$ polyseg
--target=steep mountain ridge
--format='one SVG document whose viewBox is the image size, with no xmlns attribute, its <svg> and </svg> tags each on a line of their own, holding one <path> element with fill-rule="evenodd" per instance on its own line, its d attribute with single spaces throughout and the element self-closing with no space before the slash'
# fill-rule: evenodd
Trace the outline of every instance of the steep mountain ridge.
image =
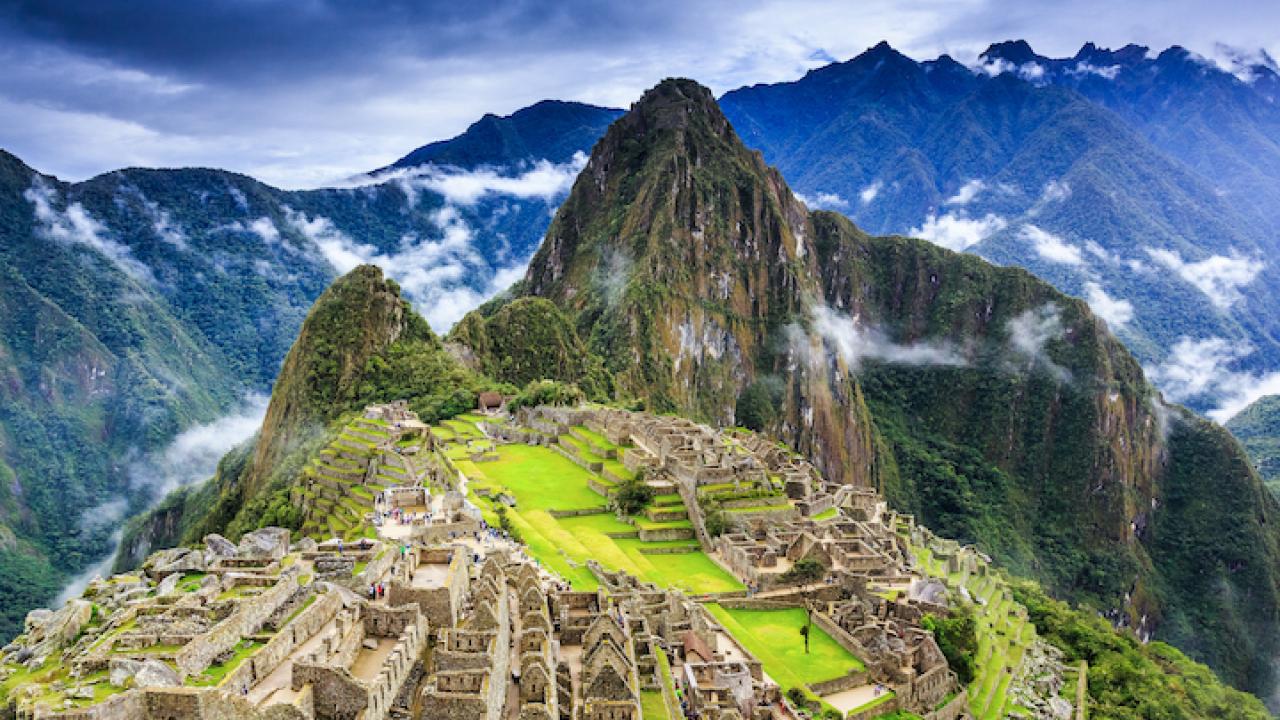
<svg viewBox="0 0 1280 720">
<path fill-rule="evenodd" d="M 490 389 L 513 390 L 468 371 L 451 357 L 429 326 L 401 294 L 400 288 L 375 266 L 363 264 L 329 285 L 313 306 L 285 360 L 259 434 L 223 459 L 214 478 L 203 484 L 178 491 L 128 529 L 117 563 L 120 568 L 130 567 L 154 549 L 199 540 L 205 533 L 220 532 L 236 538 L 243 532 L 272 524 L 296 528 L 301 519 L 290 494 L 306 460 L 339 433 L 345 420 L 368 403 L 404 400 L 429 421 L 475 407 L 476 393 Z"/>
<path fill-rule="evenodd" d="M 1267 688 L 1278 601 L 1276 515 L 1279 510 L 1226 432 L 1162 402 L 1133 358 L 1083 302 L 1063 295 L 1021 269 L 996 267 L 920 240 L 869 237 L 834 212 L 809 212 L 758 154 L 745 148 L 707 90 L 690 81 L 669 80 L 650 91 L 611 127 L 596 148 L 513 295 L 548 298 L 561 308 L 614 375 L 620 394 L 644 399 L 650 407 L 724 425 L 743 416 L 746 399 L 763 394 L 776 413 L 752 414 L 765 430 L 800 449 L 833 478 L 881 488 L 894 503 L 950 536 L 978 543 L 1015 571 L 1039 577 L 1058 593 L 1095 604 L 1115 621 L 1176 642 L 1241 686 Z M 1211 535 L 1223 522 L 1233 525 L 1230 541 Z"/>
<path fill-rule="evenodd" d="M 1247 142 L 1280 120 L 1280 111 L 1233 77 L 1190 58 L 1182 64 L 1204 72 L 1192 78 L 1189 70 L 1154 72 L 1147 61 L 1140 70 L 1097 73 L 1079 69 L 1083 60 L 1046 61 L 1021 42 L 992 47 L 973 71 L 947 58 L 916 63 L 883 43 L 853 59 L 814 70 L 798 81 L 732 90 L 721 99 L 727 116 L 812 204 L 844 212 L 869 231 L 917 234 L 954 249 L 971 251 L 995 262 L 1028 268 L 1067 293 L 1088 298 L 1105 311 L 1114 328 L 1146 364 L 1181 361 L 1171 350 L 1183 339 L 1231 343 L 1253 350 L 1223 360 L 1234 368 L 1260 371 L 1280 366 L 1276 326 L 1264 300 L 1278 290 L 1260 260 L 1273 253 L 1274 220 L 1251 204 L 1276 185 L 1256 172 L 1232 175 L 1240 183 L 1224 193 L 1220 172 L 1208 158 L 1249 153 Z M 1212 150 L 1197 159 L 1179 148 L 1202 146 L 1190 137 L 1201 130 L 1173 127 L 1183 115 L 1206 115 L 1193 96 L 1201 85 L 1231 89 L 1217 106 L 1223 112 L 1259 117 L 1252 130 L 1219 131 Z M 1218 391 L 1171 385 L 1169 389 L 1201 411 L 1213 407 Z M 1234 271 L 1219 288 L 1206 284 L 1217 263 Z M 1143 89 L 1127 90 L 1128 76 L 1143 78 Z M 1245 185 L 1260 189 L 1244 202 Z"/>
</svg>

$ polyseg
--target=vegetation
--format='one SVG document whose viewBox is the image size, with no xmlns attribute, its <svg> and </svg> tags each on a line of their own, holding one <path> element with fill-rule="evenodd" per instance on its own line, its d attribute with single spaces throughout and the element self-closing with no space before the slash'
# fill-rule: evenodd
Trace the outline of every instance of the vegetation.
<svg viewBox="0 0 1280 720">
<path fill-rule="evenodd" d="M 927 614 L 923 619 L 922 626 L 932 632 L 951 669 L 955 672 L 962 686 L 968 686 L 976 676 L 976 659 L 978 652 L 977 626 L 972 608 L 969 604 L 958 603 L 952 607 L 952 614 L 946 618 Z"/>
<path fill-rule="evenodd" d="M 523 407 L 532 407 L 540 405 L 576 405 L 584 400 L 585 396 L 577 386 L 570 383 L 563 383 L 551 380 L 530 381 L 508 404 L 509 409 L 513 411 Z"/>
<path fill-rule="evenodd" d="M 806 611 L 800 608 L 780 610 L 747 610 L 728 608 L 713 603 L 706 606 L 719 623 L 763 663 L 765 671 L 787 691 L 814 683 L 831 680 L 864 668 L 862 662 L 847 651 L 819 627 L 810 626 Z M 809 648 L 807 652 L 799 641 L 800 629 L 809 626 Z"/>
<path fill-rule="evenodd" d="M 792 567 L 782 574 L 782 578 L 785 582 L 805 585 L 814 583 L 821 579 L 826 572 L 826 568 L 816 559 L 805 557 L 795 562 Z"/>
<path fill-rule="evenodd" d="M 625 480 L 614 487 L 611 499 L 615 507 L 625 515 L 636 515 L 643 511 L 654 498 L 655 492 L 645 481 L 643 475 L 637 475 Z"/>
<path fill-rule="evenodd" d="M 1162 718 L 1263 720 L 1271 716 L 1256 697 L 1231 688 L 1223 683 L 1205 666 L 1192 661 L 1172 646 L 1158 642 L 1143 644 L 1127 632 L 1116 631 L 1103 619 L 1092 613 L 1072 609 L 1065 603 L 1051 599 L 1033 583 L 1022 581 L 1013 584 L 1015 599 L 1025 607 L 1041 636 L 1064 651 L 1068 662 L 1087 661 L 1088 667 L 1089 717 L 1121 720 Z"/>
<path fill-rule="evenodd" d="M 1259 474 L 1273 493 L 1280 493 L 1280 395 L 1269 395 L 1257 400 L 1227 422 L 1226 427 L 1243 445 Z"/>
</svg>

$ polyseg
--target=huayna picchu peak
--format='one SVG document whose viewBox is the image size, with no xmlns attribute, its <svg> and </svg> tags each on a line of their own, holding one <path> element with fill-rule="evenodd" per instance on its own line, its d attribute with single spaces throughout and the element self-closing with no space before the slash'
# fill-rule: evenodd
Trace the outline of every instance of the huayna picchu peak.
<svg viewBox="0 0 1280 720">
<path fill-rule="evenodd" d="M 30 8 L 0 20 L 12 82 L 0 83 L 0 113 L 12 133 L 0 153 L 0 720 L 1265 720 L 1280 710 L 1280 468 L 1280 274 L 1280 69 L 1269 51 L 1228 45 L 1280 20 L 1270 8 L 1218 45 L 1204 38 L 1240 23 L 1227 10 L 1187 34 L 1195 2 L 1142 33 L 1124 4 L 1069 10 L 842 8 L 555 8 L 324 6 L 285 14 L 267 4 L 123 6 Z"/>
</svg>

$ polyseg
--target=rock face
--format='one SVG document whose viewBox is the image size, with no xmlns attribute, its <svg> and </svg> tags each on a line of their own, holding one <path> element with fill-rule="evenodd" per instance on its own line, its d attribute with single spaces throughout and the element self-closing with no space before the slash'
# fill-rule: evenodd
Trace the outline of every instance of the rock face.
<svg viewBox="0 0 1280 720">
<path fill-rule="evenodd" d="M 667 80 L 646 94 L 599 142 L 513 296 L 537 296 L 554 302 L 614 376 L 618 396 L 641 398 L 648 407 L 722 425 L 740 422 L 767 431 L 807 455 L 829 478 L 881 489 L 892 503 L 943 534 L 979 544 L 1016 572 L 1038 577 L 1058 594 L 1099 604 L 1115 622 L 1176 643 L 1244 688 L 1268 686 L 1280 605 L 1280 510 L 1225 432 L 1161 401 L 1134 359 L 1087 307 L 1020 269 L 1002 268 L 913 239 L 867 236 L 839 214 L 807 211 L 774 170 L 743 146 L 707 90 L 688 80 Z"/>
</svg>

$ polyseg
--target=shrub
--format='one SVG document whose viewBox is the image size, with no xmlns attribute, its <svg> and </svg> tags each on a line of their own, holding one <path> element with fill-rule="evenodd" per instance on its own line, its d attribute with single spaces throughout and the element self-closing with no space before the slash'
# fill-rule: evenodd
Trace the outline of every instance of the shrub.
<svg viewBox="0 0 1280 720">
<path fill-rule="evenodd" d="M 638 475 L 617 485 L 612 497 L 615 508 L 626 515 L 635 515 L 643 511 L 646 506 L 651 502 L 655 494 L 653 489 L 644 481 L 643 477 Z"/>
</svg>

